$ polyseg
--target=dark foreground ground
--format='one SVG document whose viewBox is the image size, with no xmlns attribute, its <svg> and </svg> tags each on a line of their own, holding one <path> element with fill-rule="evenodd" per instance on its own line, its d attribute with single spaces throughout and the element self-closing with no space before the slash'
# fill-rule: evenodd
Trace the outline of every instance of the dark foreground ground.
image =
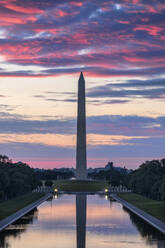
<svg viewBox="0 0 165 248">
<path fill-rule="evenodd" d="M 1 220 L 7 217 L 21 209 L 34 202 L 38 200 L 46 194 L 44 193 L 30 193 L 13 199 L 11 200 L 5 201 L 1 203 L 0 204 L 0 220 Z"/>
</svg>

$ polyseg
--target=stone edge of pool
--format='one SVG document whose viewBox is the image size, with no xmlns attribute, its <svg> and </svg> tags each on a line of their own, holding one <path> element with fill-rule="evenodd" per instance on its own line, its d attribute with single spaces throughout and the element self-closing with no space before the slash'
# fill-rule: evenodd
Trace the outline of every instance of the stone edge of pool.
<svg viewBox="0 0 165 248">
<path fill-rule="evenodd" d="M 11 224 L 26 214 L 39 205 L 48 199 L 53 195 L 49 193 L 47 194 L 46 195 L 35 202 L 32 203 L 25 207 L 21 209 L 15 213 L 11 215 L 0 221 L 0 231 L 4 230 L 7 226 Z"/>
<path fill-rule="evenodd" d="M 165 234 L 165 223 L 161 221 L 147 213 L 142 210 L 141 210 L 133 205 L 122 199 L 116 195 L 115 194 L 111 194 L 111 197 L 120 203 L 125 207 L 135 214 L 154 227 L 162 233 Z"/>
<path fill-rule="evenodd" d="M 120 203 L 125 207 L 138 216 L 148 223 L 154 227 L 162 233 L 165 234 L 165 223 L 150 215 L 131 204 L 114 194 L 111 194 L 111 197 Z M 1 231 L 14 222 L 39 205 L 48 199 L 53 195 L 49 193 L 35 202 L 30 204 L 22 209 L 4 219 L 0 221 L 0 231 Z M 85 194 L 87 194 L 87 192 L 82 192 Z M 69 193 L 73 194 L 74 193 L 75 195 L 75 192 Z M 91 191 L 90 193 L 92 193 Z M 98 192 L 97 193 L 98 195 Z"/>
</svg>

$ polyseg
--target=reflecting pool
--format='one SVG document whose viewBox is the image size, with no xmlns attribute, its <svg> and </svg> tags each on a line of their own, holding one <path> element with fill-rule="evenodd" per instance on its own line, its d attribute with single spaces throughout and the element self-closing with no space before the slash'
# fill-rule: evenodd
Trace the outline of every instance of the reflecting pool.
<svg viewBox="0 0 165 248">
<path fill-rule="evenodd" d="M 45 202 L 15 223 L 2 232 L 0 234 L 0 247 L 3 248 L 81 248 L 143 248 L 149 247 L 156 248 L 165 248 L 165 236 L 151 227 L 139 218 L 127 210 L 119 203 L 110 199 L 106 196 L 90 195 L 78 194 L 80 195 L 64 195 L 56 196 L 50 201 Z"/>
</svg>

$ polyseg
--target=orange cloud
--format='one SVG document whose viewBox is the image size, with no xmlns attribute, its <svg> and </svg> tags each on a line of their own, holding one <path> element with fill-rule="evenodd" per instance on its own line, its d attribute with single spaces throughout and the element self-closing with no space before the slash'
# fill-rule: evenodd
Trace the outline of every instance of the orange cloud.
<svg viewBox="0 0 165 248">
<path fill-rule="evenodd" d="M 47 145 L 51 146 L 66 147 L 75 147 L 76 145 L 76 135 L 60 134 L 16 134 L 12 133 L 14 134 L 0 134 L 0 143 L 8 143 L 12 142 L 25 143 L 32 143 Z M 140 136 L 133 136 L 115 135 L 111 135 L 91 134 L 87 134 L 87 144 L 92 146 L 111 145 L 127 145 L 126 141 L 133 140 L 131 139 L 137 138 L 141 139 L 142 138 L 148 138 L 145 136 L 146 137 Z"/>
</svg>

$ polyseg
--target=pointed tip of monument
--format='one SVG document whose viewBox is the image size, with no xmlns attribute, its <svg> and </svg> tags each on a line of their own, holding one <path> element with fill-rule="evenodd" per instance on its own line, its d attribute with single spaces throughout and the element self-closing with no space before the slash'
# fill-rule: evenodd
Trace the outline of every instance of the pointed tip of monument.
<svg viewBox="0 0 165 248">
<path fill-rule="evenodd" d="M 79 80 L 84 80 L 83 72 L 81 71 L 80 75 Z"/>
</svg>

